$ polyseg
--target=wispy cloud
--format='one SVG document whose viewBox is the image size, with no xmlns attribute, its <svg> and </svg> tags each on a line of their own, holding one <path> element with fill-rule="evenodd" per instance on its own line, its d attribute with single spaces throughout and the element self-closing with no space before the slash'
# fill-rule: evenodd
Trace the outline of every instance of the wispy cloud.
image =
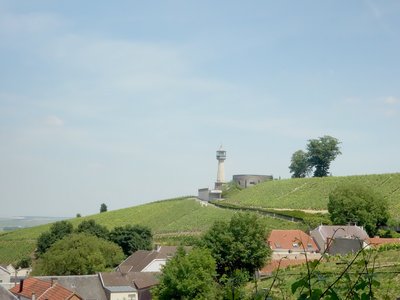
<svg viewBox="0 0 400 300">
<path fill-rule="evenodd" d="M 44 120 L 43 124 L 44 123 L 47 126 L 56 127 L 60 127 L 64 125 L 64 121 L 60 118 L 56 116 L 47 116 Z"/>
<path fill-rule="evenodd" d="M 55 29 L 62 25 L 64 21 L 61 17 L 55 14 L 42 12 L 40 13 L 32 12 L 23 14 L 21 13 L 9 13 L 0 13 L 0 32 L 4 34 L 36 33 L 46 31 L 50 31 Z"/>
<path fill-rule="evenodd" d="M 390 96 L 384 99 L 384 103 L 388 105 L 392 105 L 390 106 L 400 104 L 400 98 L 392 97 L 394 96 Z"/>
</svg>

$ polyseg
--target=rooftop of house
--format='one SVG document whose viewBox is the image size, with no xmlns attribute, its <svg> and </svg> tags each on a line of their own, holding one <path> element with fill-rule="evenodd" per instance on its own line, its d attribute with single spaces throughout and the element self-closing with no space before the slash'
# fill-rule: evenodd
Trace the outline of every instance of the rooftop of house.
<svg viewBox="0 0 400 300">
<path fill-rule="evenodd" d="M 5 300 L 17 300 L 18 298 L 6 289 L 0 285 L 0 299 Z"/>
<path fill-rule="evenodd" d="M 270 247 L 273 251 L 285 250 L 300 251 L 317 251 L 318 248 L 312 237 L 300 230 L 272 230 L 270 235 L 268 238 L 268 243 Z"/>
<path fill-rule="evenodd" d="M 177 246 L 158 246 L 157 249 L 149 251 L 147 250 L 139 250 L 135 252 L 131 255 L 116 268 L 116 270 L 124 273 L 133 272 L 140 272 L 154 260 L 157 259 L 162 259 L 166 260 L 170 257 L 174 256 L 178 248 Z"/>
<path fill-rule="evenodd" d="M 22 281 L 10 290 L 10 292 L 17 296 L 21 296 L 26 298 L 31 299 L 33 294 L 34 294 L 37 300 L 47 299 L 58 300 L 63 300 L 70 299 L 74 295 L 81 299 L 83 299 L 74 292 L 69 290 L 57 283 L 52 284 L 52 282 L 50 282 L 31 277 Z"/>
<path fill-rule="evenodd" d="M 148 288 L 158 284 L 158 280 L 154 273 L 146 272 L 148 273 L 140 272 L 130 272 L 126 273 L 116 272 L 103 272 L 99 274 L 104 287 L 109 290 L 113 290 L 118 289 L 118 291 L 125 291 L 127 287 L 130 287 L 139 290 Z"/>
<path fill-rule="evenodd" d="M 400 238 L 390 238 L 372 237 L 374 238 L 369 238 L 369 244 L 372 246 L 377 247 L 384 244 L 400 244 Z"/>
<path fill-rule="evenodd" d="M 366 232 L 362 227 L 354 225 L 321 225 L 314 229 L 311 233 L 312 236 L 314 232 L 319 232 L 323 238 L 325 240 L 329 238 L 346 238 L 363 240 L 368 240 L 369 238 L 368 234 Z"/>
<path fill-rule="evenodd" d="M 107 300 L 107 298 L 99 277 L 99 275 L 73 275 L 69 276 L 40 276 L 34 277 L 47 282 L 49 282 L 56 280 L 59 284 L 70 290 L 75 292 L 81 296 L 85 299 Z"/>
</svg>

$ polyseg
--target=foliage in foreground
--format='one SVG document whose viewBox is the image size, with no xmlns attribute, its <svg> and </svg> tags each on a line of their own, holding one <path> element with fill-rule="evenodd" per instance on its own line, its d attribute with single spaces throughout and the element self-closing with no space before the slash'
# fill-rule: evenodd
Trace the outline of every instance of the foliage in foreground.
<svg viewBox="0 0 400 300">
<path fill-rule="evenodd" d="M 79 275 L 94 274 L 98 272 L 104 271 L 115 266 L 123 260 L 124 256 L 121 248 L 113 243 L 89 234 L 81 233 L 75 233 L 69 235 L 58 241 L 45 253 L 41 257 L 36 263 L 34 267 L 34 275 Z"/>
</svg>

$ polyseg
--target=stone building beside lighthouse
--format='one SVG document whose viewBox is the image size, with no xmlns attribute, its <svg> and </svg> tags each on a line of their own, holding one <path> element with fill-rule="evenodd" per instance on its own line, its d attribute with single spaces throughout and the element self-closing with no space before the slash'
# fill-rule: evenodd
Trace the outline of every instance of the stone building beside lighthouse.
<svg viewBox="0 0 400 300">
<path fill-rule="evenodd" d="M 225 177 L 224 162 L 226 158 L 226 151 L 221 147 L 216 152 L 216 158 L 218 162 L 217 176 L 213 191 L 208 188 L 202 188 L 198 190 L 198 198 L 202 200 L 207 201 L 217 199 L 221 199 L 223 186 L 225 183 Z"/>
</svg>

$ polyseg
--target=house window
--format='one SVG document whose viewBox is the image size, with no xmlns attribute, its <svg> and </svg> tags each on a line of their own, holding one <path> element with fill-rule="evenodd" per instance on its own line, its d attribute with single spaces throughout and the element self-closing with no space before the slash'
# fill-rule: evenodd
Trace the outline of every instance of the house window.
<svg viewBox="0 0 400 300">
<path fill-rule="evenodd" d="M 292 245 L 294 248 L 298 248 L 299 247 L 298 243 L 294 243 Z"/>
<path fill-rule="evenodd" d="M 308 243 L 307 246 L 309 248 L 313 248 L 312 244 Z"/>
<path fill-rule="evenodd" d="M 136 294 L 128 294 L 128 300 L 136 300 L 137 298 L 136 299 Z"/>
<path fill-rule="evenodd" d="M 281 248 L 281 247 L 280 243 L 275 242 L 275 247 L 277 248 Z"/>
</svg>

